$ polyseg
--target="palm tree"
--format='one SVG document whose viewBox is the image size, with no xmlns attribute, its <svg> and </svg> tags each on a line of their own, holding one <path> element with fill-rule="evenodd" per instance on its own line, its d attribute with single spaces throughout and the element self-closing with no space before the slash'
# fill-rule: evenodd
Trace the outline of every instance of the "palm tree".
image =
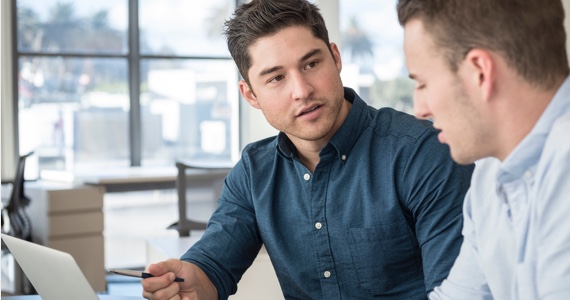
<svg viewBox="0 0 570 300">
<path fill-rule="evenodd" d="M 109 29 L 108 19 L 109 13 L 107 10 L 100 10 L 96 12 L 95 12 L 91 18 L 91 26 L 95 29 L 101 30 L 102 29 Z"/>
<path fill-rule="evenodd" d="M 350 18 L 350 24 L 347 30 L 343 34 L 343 43 L 350 51 L 350 61 L 355 62 L 359 59 L 373 58 L 374 54 L 372 48 L 373 50 L 373 44 L 367 34 L 360 26 L 357 18 L 354 16 Z"/>
<path fill-rule="evenodd" d="M 50 9 L 48 19 L 43 26 L 45 30 L 45 36 L 43 48 L 49 50 L 69 50 L 79 46 L 79 42 L 85 33 L 83 23 L 81 19 L 76 17 L 75 11 L 75 7 L 73 3 L 64 3 L 58 2 Z"/>
<path fill-rule="evenodd" d="M 18 31 L 18 48 L 22 50 L 28 50 L 37 51 L 41 49 L 42 39 L 43 34 L 41 29 L 39 16 L 34 10 L 28 7 L 23 6 L 19 6 L 17 11 L 18 25 L 17 29 Z"/>
</svg>

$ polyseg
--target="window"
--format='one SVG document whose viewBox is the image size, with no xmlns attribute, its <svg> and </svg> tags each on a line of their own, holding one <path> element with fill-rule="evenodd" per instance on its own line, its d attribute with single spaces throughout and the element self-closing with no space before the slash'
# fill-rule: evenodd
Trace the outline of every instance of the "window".
<svg viewBox="0 0 570 300">
<path fill-rule="evenodd" d="M 414 83 L 407 75 L 403 50 L 403 30 L 399 24 L 397 17 L 395 0 L 386 1 L 364 0 L 339 0 L 341 47 L 341 55 L 343 62 L 342 78 L 345 85 L 355 89 L 364 100 L 374 107 L 391 107 L 409 113 L 413 113 L 413 93 Z"/>
<path fill-rule="evenodd" d="M 39 169 L 83 171 L 133 166 L 173 166 L 175 160 L 208 162 L 235 161 L 239 153 L 238 109 L 239 93 L 237 89 L 238 72 L 230 56 L 221 33 L 224 20 L 228 18 L 235 8 L 236 0 L 186 1 L 164 0 L 14 0 L 16 10 L 16 44 L 19 153 L 36 152 Z"/>
</svg>

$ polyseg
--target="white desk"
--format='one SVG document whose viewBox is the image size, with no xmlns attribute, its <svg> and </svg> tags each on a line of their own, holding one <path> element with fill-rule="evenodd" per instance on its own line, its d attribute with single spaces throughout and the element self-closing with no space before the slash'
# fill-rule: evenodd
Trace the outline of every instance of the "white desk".
<svg viewBox="0 0 570 300">
<path fill-rule="evenodd" d="M 76 172 L 53 170 L 41 170 L 40 177 L 45 180 L 68 182 L 78 184 L 96 185 L 104 187 L 108 192 L 134 191 L 156 189 L 171 189 L 175 188 L 177 170 L 175 166 L 169 167 L 132 167 L 118 168 L 106 170 L 83 172 L 76 171 Z"/>
<path fill-rule="evenodd" d="M 284 299 L 277 277 L 269 257 L 263 246 L 260 252 L 252 265 L 245 273 L 238 284 L 238 290 L 236 294 L 228 298 L 231 300 L 265 300 L 269 299 L 274 300 Z M 202 232 L 193 232 L 191 236 L 187 237 L 171 237 L 151 239 L 147 240 L 147 265 L 165 260 L 171 258 L 180 258 L 201 236 Z"/>
<path fill-rule="evenodd" d="M 133 300 L 144 299 L 141 297 L 129 296 L 115 295 L 98 295 L 99 300 Z M 38 295 L 20 295 L 18 296 L 2 296 L 1 299 L 4 300 L 42 300 L 40 296 Z"/>
<path fill-rule="evenodd" d="M 176 182 L 180 166 L 185 166 L 188 175 L 197 178 L 204 174 L 206 175 L 224 170 L 228 172 L 235 164 L 226 162 L 214 164 L 203 165 L 192 163 L 177 162 L 175 165 L 164 167 L 130 167 L 116 168 L 105 170 L 91 171 L 75 171 L 75 172 L 56 170 L 42 170 L 39 177 L 44 180 L 57 181 L 78 184 L 96 185 L 105 187 L 106 192 L 133 191 L 156 189 L 168 189 L 176 187 Z"/>
</svg>

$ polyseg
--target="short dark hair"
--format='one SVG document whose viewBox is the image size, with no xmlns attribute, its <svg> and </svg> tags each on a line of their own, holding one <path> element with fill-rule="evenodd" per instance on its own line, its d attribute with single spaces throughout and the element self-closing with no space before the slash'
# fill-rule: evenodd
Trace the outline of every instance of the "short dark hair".
<svg viewBox="0 0 570 300">
<path fill-rule="evenodd" d="M 327 29 L 323 18 L 317 6 L 305 0 L 252 0 L 251 2 L 242 4 L 235 11 L 231 19 L 227 20 L 224 25 L 224 33 L 226 38 L 229 51 L 237 66 L 240 73 L 246 82 L 251 86 L 248 77 L 248 71 L 252 63 L 248 48 L 260 38 L 272 35 L 283 29 L 294 26 L 303 26 L 310 29 L 315 37 L 324 41 L 331 52 Z"/>
<path fill-rule="evenodd" d="M 564 9 L 560 0 L 399 0 L 397 6 L 399 22 L 403 27 L 410 19 L 420 19 L 426 30 L 434 39 L 436 47 L 443 50 L 452 71 L 456 72 L 459 64 L 471 49 L 480 48 L 498 52 L 517 73 L 530 83 L 548 89 L 552 88 L 559 82 L 560 78 L 568 75 L 568 60 L 566 50 L 566 34 L 564 28 Z"/>
</svg>

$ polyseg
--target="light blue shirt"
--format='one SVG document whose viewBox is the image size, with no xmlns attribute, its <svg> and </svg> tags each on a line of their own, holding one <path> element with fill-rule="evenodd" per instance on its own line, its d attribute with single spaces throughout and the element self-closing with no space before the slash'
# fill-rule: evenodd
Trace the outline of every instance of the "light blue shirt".
<svg viewBox="0 0 570 300">
<path fill-rule="evenodd" d="M 464 240 L 459 255 L 446 280 L 430 294 L 430 299 L 570 299 L 570 79 L 567 78 L 535 126 L 503 163 L 493 158 L 487 158 L 477 162 L 470 189 L 464 203 Z"/>
</svg>

